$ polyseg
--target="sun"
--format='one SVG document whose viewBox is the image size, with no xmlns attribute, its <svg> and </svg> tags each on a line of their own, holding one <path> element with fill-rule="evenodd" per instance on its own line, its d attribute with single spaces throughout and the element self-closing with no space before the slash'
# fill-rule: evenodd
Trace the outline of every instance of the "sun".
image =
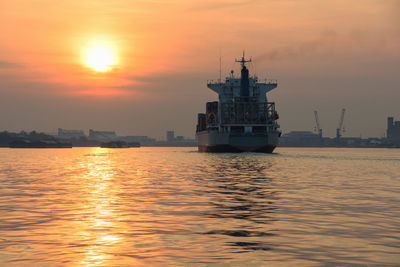
<svg viewBox="0 0 400 267">
<path fill-rule="evenodd" d="M 85 50 L 84 55 L 84 62 L 86 66 L 98 72 L 106 72 L 111 70 L 116 64 L 116 58 L 115 49 L 111 45 L 104 42 L 95 42 L 88 45 Z"/>
</svg>

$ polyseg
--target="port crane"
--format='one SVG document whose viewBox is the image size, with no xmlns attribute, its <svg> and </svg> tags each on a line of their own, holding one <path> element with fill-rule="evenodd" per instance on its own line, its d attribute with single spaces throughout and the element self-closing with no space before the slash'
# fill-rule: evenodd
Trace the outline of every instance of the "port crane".
<svg viewBox="0 0 400 267">
<path fill-rule="evenodd" d="M 319 120 L 318 113 L 317 111 L 314 111 L 315 120 L 316 124 L 316 129 L 318 133 L 320 139 L 322 142 L 322 129 L 321 129 Z"/>
<path fill-rule="evenodd" d="M 338 128 L 336 130 L 336 142 L 339 143 L 342 133 L 342 131 L 344 131 L 343 125 L 345 112 L 346 110 L 344 107 L 341 112 L 341 116 L 339 122 Z"/>
</svg>

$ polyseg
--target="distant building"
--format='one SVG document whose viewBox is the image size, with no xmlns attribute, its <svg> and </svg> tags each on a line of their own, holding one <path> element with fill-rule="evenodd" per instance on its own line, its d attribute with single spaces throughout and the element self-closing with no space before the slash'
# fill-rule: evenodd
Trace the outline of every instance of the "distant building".
<svg viewBox="0 0 400 267">
<path fill-rule="evenodd" d="M 81 130 L 68 130 L 60 128 L 58 128 L 58 133 L 57 137 L 63 139 L 73 139 L 71 138 L 79 139 L 81 137 L 85 137 L 85 135 L 83 131 Z"/>
<path fill-rule="evenodd" d="M 115 131 L 95 131 L 91 129 L 89 131 L 89 138 L 92 139 L 102 141 L 107 141 L 112 140 L 117 138 Z"/>
<path fill-rule="evenodd" d="M 321 146 L 321 139 L 319 135 L 309 131 L 293 131 L 288 133 L 281 136 L 280 141 L 280 146 L 287 146 L 300 147 Z"/>
<path fill-rule="evenodd" d="M 167 142 L 171 142 L 175 141 L 174 131 L 168 131 L 167 130 L 166 135 Z"/>
<path fill-rule="evenodd" d="M 164 146 L 183 147 L 188 147 L 197 146 L 197 141 L 193 139 L 187 139 L 183 136 L 175 136 L 175 132 L 173 131 L 167 131 L 166 134 L 166 141 L 158 141 L 153 145 L 158 146 Z"/>
<path fill-rule="evenodd" d="M 400 121 L 394 121 L 394 118 L 392 117 L 388 117 L 387 120 L 387 139 L 389 143 L 398 146 L 400 146 Z"/>
</svg>

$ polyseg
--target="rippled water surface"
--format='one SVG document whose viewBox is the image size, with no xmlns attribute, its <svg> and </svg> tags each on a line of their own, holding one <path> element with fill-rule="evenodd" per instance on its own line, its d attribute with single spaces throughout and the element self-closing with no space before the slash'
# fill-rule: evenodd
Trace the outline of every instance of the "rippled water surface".
<svg viewBox="0 0 400 267">
<path fill-rule="evenodd" d="M 172 266 L 202 265 L 215 266 L 257 266 L 280 265 L 286 266 L 353 265 L 395 265 L 400 263 L 400 149 L 310 149 L 280 148 L 273 154 L 214 154 L 198 153 L 195 148 L 143 148 L 124 149 L 83 148 L 63 149 L 0 149 L 0 266 Z"/>
</svg>

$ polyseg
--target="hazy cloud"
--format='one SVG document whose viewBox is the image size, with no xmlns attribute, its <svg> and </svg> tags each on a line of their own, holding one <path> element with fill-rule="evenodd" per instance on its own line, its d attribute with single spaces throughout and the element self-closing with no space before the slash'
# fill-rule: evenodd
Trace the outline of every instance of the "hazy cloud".
<svg viewBox="0 0 400 267">
<path fill-rule="evenodd" d="M 239 1 L 221 1 L 215 2 L 217 1 L 207 2 L 203 2 L 200 4 L 193 5 L 189 10 L 192 11 L 214 10 L 221 9 L 226 9 L 236 7 L 241 7 L 255 4 L 262 1 L 258 0 L 241 0 Z"/>
<path fill-rule="evenodd" d="M 6 61 L 0 60 L 0 69 L 13 68 L 19 68 L 23 67 L 23 66 L 17 63 Z"/>
<path fill-rule="evenodd" d="M 337 37 L 337 33 L 333 30 L 328 30 L 322 34 L 317 40 L 306 42 L 302 42 L 296 43 L 290 46 L 284 46 L 277 48 L 273 49 L 262 54 L 254 57 L 254 59 L 258 64 L 267 61 L 277 61 L 290 59 L 294 59 L 300 57 L 305 57 L 319 52 L 331 50 L 335 41 Z"/>
</svg>

